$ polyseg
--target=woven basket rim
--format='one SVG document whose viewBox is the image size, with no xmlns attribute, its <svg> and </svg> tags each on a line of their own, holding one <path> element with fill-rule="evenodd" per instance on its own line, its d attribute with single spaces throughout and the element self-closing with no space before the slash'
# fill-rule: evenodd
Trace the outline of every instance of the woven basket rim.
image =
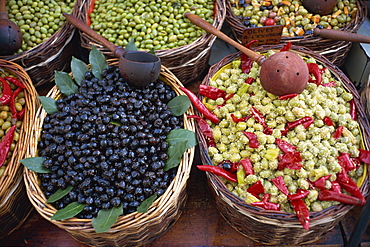
<svg viewBox="0 0 370 247">
<path fill-rule="evenodd" d="M 170 205 L 176 204 L 179 193 L 185 189 L 190 173 L 195 151 L 195 147 L 187 149 L 182 158 L 177 173 L 174 179 L 166 190 L 164 194 L 157 198 L 149 209 L 147 213 L 138 213 L 136 212 L 125 215 L 119 217 L 117 221 L 106 234 L 108 234 L 136 226 L 143 226 L 156 218 L 165 212 Z M 75 217 L 65 220 L 59 221 L 51 220 L 52 215 L 57 211 L 52 205 L 46 203 L 46 199 L 37 182 L 37 174 L 25 168 L 24 175 L 28 197 L 33 205 L 43 218 L 68 231 L 82 231 L 88 233 L 95 233 L 91 219 L 79 219 Z M 33 135 L 31 139 L 31 144 L 28 153 L 30 157 L 34 157 L 37 151 L 37 144 L 35 144 L 38 139 L 44 118 L 46 114 L 45 110 L 40 106 L 37 111 L 36 116 L 36 120 L 33 129 Z M 184 94 L 179 88 L 182 84 L 166 67 L 162 66 L 160 76 L 163 80 L 168 82 L 178 95 Z M 193 120 L 187 118 L 185 116 L 195 114 L 192 105 L 184 115 L 184 128 L 195 132 L 195 124 Z M 46 96 L 54 98 L 61 94 L 56 85 L 49 92 Z M 118 66 L 119 60 L 114 58 L 110 60 L 110 65 Z"/>
<path fill-rule="evenodd" d="M 355 103 L 357 108 L 358 120 L 363 136 L 363 143 L 368 150 L 369 146 L 369 123 L 365 113 L 358 93 L 355 87 L 342 71 L 325 57 L 312 51 L 304 47 L 292 45 L 290 51 L 294 52 L 300 55 L 313 57 L 319 63 L 325 65 L 337 79 L 341 81 L 346 90 L 354 95 Z M 295 214 L 286 212 L 265 210 L 248 204 L 238 197 L 233 194 L 229 191 L 218 176 L 207 172 L 207 178 L 218 193 L 229 200 L 234 208 L 241 208 L 240 213 L 242 210 L 255 214 L 255 217 L 262 217 L 265 219 L 278 220 L 285 220 L 290 219 L 289 223 L 294 222 L 301 226 Z M 352 205 L 339 204 L 330 207 L 318 212 L 310 212 L 311 227 L 315 225 L 318 220 L 321 225 L 324 218 L 330 216 L 334 216 L 343 212 L 347 212 L 355 206 Z M 241 52 L 237 52 L 227 56 L 210 68 L 209 73 L 201 83 L 208 85 L 211 77 L 221 68 L 236 58 L 240 57 Z M 204 136 L 197 125 L 197 134 L 199 141 L 199 147 L 201 150 L 201 158 L 204 164 L 212 164 L 212 163 L 208 154 L 206 141 Z M 284 45 L 283 43 L 278 45 L 266 45 L 253 48 L 256 52 L 265 52 L 268 50 L 274 50 L 279 51 Z M 362 191 L 366 197 L 369 192 L 369 172 L 367 172 L 367 176 L 361 187 Z M 278 225 L 283 226 L 282 222 L 280 221 Z M 195 114 L 201 115 L 197 110 Z"/>
</svg>

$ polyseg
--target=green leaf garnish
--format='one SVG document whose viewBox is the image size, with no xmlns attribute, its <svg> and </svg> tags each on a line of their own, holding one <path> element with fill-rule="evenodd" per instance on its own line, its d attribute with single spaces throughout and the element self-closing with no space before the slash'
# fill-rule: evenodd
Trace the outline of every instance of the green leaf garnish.
<svg viewBox="0 0 370 247">
<path fill-rule="evenodd" d="M 92 224 L 97 234 L 98 233 L 105 232 L 109 230 L 111 227 L 117 220 L 120 215 L 123 214 L 123 208 L 121 204 L 120 206 L 112 208 L 108 210 L 99 210 L 97 217 L 92 219 Z"/>
<path fill-rule="evenodd" d="M 63 189 L 59 189 L 53 194 L 52 194 L 46 202 L 47 203 L 51 203 L 56 201 L 62 198 L 70 192 L 73 188 L 74 187 L 70 185 L 70 186 L 66 187 L 68 188 Z"/>
<path fill-rule="evenodd" d="M 78 85 L 74 82 L 72 78 L 68 73 L 60 71 L 55 71 L 55 82 L 61 92 L 62 93 L 67 96 L 73 93 L 79 92 L 78 91 Z"/>
<path fill-rule="evenodd" d="M 135 44 L 134 39 L 135 38 L 131 38 L 127 45 L 126 44 L 125 50 L 128 51 L 136 51 L 138 50 Z"/>
<path fill-rule="evenodd" d="M 153 194 L 155 195 L 153 195 L 146 199 L 141 203 L 137 209 L 137 212 L 140 213 L 146 213 L 151 205 L 152 205 L 155 200 L 156 200 L 157 196 L 157 195 Z"/>
<path fill-rule="evenodd" d="M 38 173 L 47 173 L 51 172 L 51 171 L 45 168 L 43 164 L 44 164 L 45 158 L 41 157 L 32 157 L 28 158 L 20 160 L 20 164 L 21 163 L 30 170 L 35 172 Z"/>
<path fill-rule="evenodd" d="M 94 76 L 98 78 L 98 79 L 102 79 L 102 73 L 104 69 L 108 68 L 108 65 L 106 59 L 102 53 L 95 47 L 97 46 L 92 45 L 92 48 L 89 54 L 89 61 L 91 65 L 91 70 Z"/>
<path fill-rule="evenodd" d="M 52 98 L 44 96 L 38 96 L 43 107 L 48 114 L 52 114 L 56 112 L 58 112 L 57 103 L 56 105 L 56 100 Z"/>
<path fill-rule="evenodd" d="M 164 171 L 167 171 L 174 167 L 178 166 L 184 153 L 187 149 L 187 142 L 189 141 L 178 141 L 173 145 L 169 146 L 168 151 L 167 149 L 168 158 L 166 161 L 164 168 Z"/>
<path fill-rule="evenodd" d="M 67 219 L 71 218 L 75 216 L 83 210 L 86 205 L 85 204 L 81 204 L 77 202 L 73 202 L 69 204 L 64 208 L 62 209 L 57 211 L 51 218 L 51 220 L 60 220 Z"/>
<path fill-rule="evenodd" d="M 197 143 L 196 134 L 192 131 L 185 129 L 173 129 L 175 130 L 171 130 L 170 133 L 168 133 L 166 141 L 169 143 L 169 146 L 173 146 L 174 145 L 178 142 L 183 141 L 187 141 L 187 148 L 191 148 L 197 145 Z"/>
<path fill-rule="evenodd" d="M 167 105 L 174 116 L 180 116 L 186 112 L 190 105 L 190 101 L 188 97 L 184 95 L 180 95 L 175 97 L 167 103 Z"/>
<path fill-rule="evenodd" d="M 75 80 L 78 85 L 81 85 L 81 81 L 85 78 L 85 74 L 88 70 L 88 68 L 86 64 L 83 61 L 72 56 L 71 65 L 72 74 Z"/>
</svg>

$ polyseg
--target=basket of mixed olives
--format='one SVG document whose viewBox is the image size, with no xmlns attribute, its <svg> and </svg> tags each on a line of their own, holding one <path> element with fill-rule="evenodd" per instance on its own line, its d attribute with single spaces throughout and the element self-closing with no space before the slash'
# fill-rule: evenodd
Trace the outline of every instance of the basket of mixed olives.
<svg viewBox="0 0 370 247">
<path fill-rule="evenodd" d="M 28 158 L 21 161 L 26 166 L 25 177 L 28 196 L 36 209 L 43 217 L 68 232 L 78 241 L 93 246 L 139 246 L 147 244 L 167 231 L 179 218 L 187 199 L 186 186 L 194 156 L 194 150 L 197 143 L 194 123 L 186 116 L 194 114 L 190 102 L 181 90 L 182 84 L 168 69 L 162 66 L 158 79 L 143 87 L 131 87 L 123 77 L 120 72 L 118 59 L 105 60 L 104 56 L 94 45 L 89 55 L 89 65 L 76 58 L 72 58 L 70 75 L 64 72 L 55 72 L 56 86 L 45 96 L 39 96 L 42 106 L 37 110 Z"/>
<path fill-rule="evenodd" d="M 83 21 L 99 34 L 115 45 L 124 47 L 133 39 L 138 49 L 147 51 L 154 50 L 157 55 L 161 60 L 163 65 L 169 69 L 184 85 L 197 79 L 201 79 L 209 68 L 208 61 L 211 52 L 211 48 L 216 38 L 214 35 L 208 34 L 204 31 L 191 23 L 184 15 L 187 12 L 195 13 L 200 16 L 220 31 L 226 15 L 225 2 L 220 0 L 194 1 L 170 1 L 166 0 L 161 2 L 151 1 L 142 2 L 138 1 L 123 1 L 114 4 L 107 0 L 100 1 L 88 0 L 83 4 L 82 15 Z M 113 57 L 113 53 L 101 44 L 84 33 L 81 33 L 81 45 L 85 48 L 90 49 L 93 44 L 109 57 Z"/>
<path fill-rule="evenodd" d="M 19 228 L 27 218 L 32 210 L 32 206 L 27 197 L 26 190 L 23 178 L 23 167 L 19 161 L 25 157 L 29 142 L 31 127 L 34 121 L 34 116 L 37 105 L 36 98 L 37 94 L 27 73 L 17 64 L 1 59 L 0 60 L 0 104 L 0 122 L 1 126 L 0 133 L 0 209 L 0 219 L 2 223 L 0 227 L 0 238 L 5 238 L 15 230 Z"/>
<path fill-rule="evenodd" d="M 199 119 L 197 129 L 202 165 L 196 166 L 201 170 L 207 172 L 208 185 L 220 213 L 230 225 L 243 235 L 257 242 L 269 245 L 282 244 L 295 245 L 315 242 L 336 226 L 355 205 L 364 205 L 369 188 L 368 167 L 370 155 L 368 139 L 369 135 L 369 125 L 359 95 L 351 82 L 339 69 L 323 56 L 303 47 L 279 44 L 275 46 L 260 46 L 254 49 L 268 59 L 272 55 L 288 51 L 299 55 L 307 65 L 309 74 L 303 91 L 277 95 L 267 86 L 261 86 L 260 71 L 262 67 L 240 52 L 229 55 L 213 66 L 199 87 L 200 97 L 196 106 Z M 280 73 L 280 64 L 273 68 Z"/>
<path fill-rule="evenodd" d="M 37 1 L 23 0 L 19 1 L 13 0 L 6 1 L 6 9 L 9 21 L 16 25 L 12 30 L 18 28 L 20 35 L 20 45 L 16 50 L 8 49 L 1 49 L 0 54 L 0 58 L 19 64 L 26 70 L 36 87 L 46 84 L 52 83 L 54 70 L 69 70 L 69 66 L 72 55 L 76 55 L 80 50 L 76 49 L 78 42 L 77 33 L 72 25 L 66 22 L 65 18 L 62 14 L 63 12 L 72 13 L 77 17 L 80 13 L 79 9 L 82 2 L 77 0 L 43 1 Z M 9 36 L 9 41 L 13 41 Z"/>
<path fill-rule="evenodd" d="M 227 12 L 225 20 L 229 23 L 232 30 L 235 36 L 238 40 L 242 40 L 243 33 L 245 29 L 249 28 L 278 25 L 283 26 L 281 41 L 283 43 L 290 42 L 298 46 L 303 46 L 320 54 L 325 56 L 329 61 L 338 66 L 342 65 L 350 49 L 352 43 L 348 41 L 338 40 L 334 40 L 316 35 L 315 30 L 330 29 L 339 30 L 352 33 L 356 33 L 359 28 L 367 17 L 367 9 L 365 1 L 359 0 L 331 0 L 327 1 L 287 0 L 274 0 L 270 1 L 260 0 L 226 0 L 226 6 Z"/>
</svg>

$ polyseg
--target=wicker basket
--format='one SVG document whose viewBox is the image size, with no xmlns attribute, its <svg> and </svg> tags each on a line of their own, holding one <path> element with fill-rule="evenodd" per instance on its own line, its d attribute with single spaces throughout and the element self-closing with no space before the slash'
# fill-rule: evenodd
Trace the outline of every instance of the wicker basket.
<svg viewBox="0 0 370 247">
<path fill-rule="evenodd" d="M 292 37 L 282 36 L 281 43 L 286 43 L 290 42 L 297 46 L 303 46 L 324 56 L 329 59 L 329 61 L 339 67 L 343 64 L 346 57 L 353 43 L 346 41 L 338 41 L 320 37 L 312 35 L 307 35 L 305 36 L 300 36 Z M 348 32 L 356 33 L 360 27 L 367 17 L 367 11 L 366 1 L 361 0 L 357 0 L 358 11 L 356 15 L 350 23 L 344 28 L 340 29 L 340 30 Z M 243 31 L 247 28 L 242 24 L 232 11 L 230 1 L 226 0 L 226 16 L 225 21 L 229 23 L 232 31 L 236 39 L 240 41 L 242 40 Z"/>
<path fill-rule="evenodd" d="M 298 245 L 312 243 L 319 239 L 326 233 L 335 227 L 354 206 L 341 204 L 333 206 L 319 212 L 310 212 L 310 227 L 308 231 L 304 229 L 295 214 L 278 211 L 271 211 L 265 210 L 252 206 L 236 196 L 227 189 L 225 185 L 218 176 L 207 172 L 207 182 L 217 208 L 219 212 L 228 223 L 236 230 L 243 235 L 254 241 L 267 245 L 279 245 L 277 244 Z M 291 51 L 295 52 L 301 55 L 307 55 L 314 58 L 320 63 L 327 67 L 343 84 L 346 90 L 353 93 L 356 106 L 358 110 L 358 119 L 363 133 L 365 145 L 368 147 L 368 139 L 369 135 L 368 124 L 359 96 L 354 86 L 340 70 L 336 66 L 331 64 L 326 58 L 303 47 L 292 46 Z M 221 67 L 240 57 L 240 52 L 229 55 L 211 67 L 209 73 L 204 79 L 202 83 L 208 85 L 210 80 Z M 202 163 L 206 165 L 213 165 L 209 155 L 205 137 L 197 127 L 197 133 Z M 275 46 L 261 46 L 254 49 L 259 52 L 264 52 L 270 49 L 279 50 L 283 45 Z M 364 195 L 367 195 L 369 187 L 368 173 L 362 185 L 361 190 Z"/>
<path fill-rule="evenodd" d="M 168 68 L 184 85 L 197 79 L 201 80 L 209 68 L 208 62 L 211 52 L 211 48 L 216 38 L 215 36 L 208 33 L 206 33 L 195 41 L 193 43 L 176 48 L 155 51 L 156 55 L 161 58 L 162 65 Z M 226 16 L 225 4 L 223 0 L 215 0 L 215 16 L 213 26 L 220 31 Z M 92 45 L 94 45 L 108 57 L 113 57 L 113 53 L 101 44 L 84 33 L 81 33 L 81 46 L 90 50 Z M 91 0 L 85 0 L 82 9 L 82 18 L 86 23 L 87 15 L 87 11 L 91 3 Z"/>
<path fill-rule="evenodd" d="M 0 178 L 0 221 L 2 222 L 0 226 L 0 239 L 7 236 L 22 225 L 32 211 L 32 205 L 27 198 L 26 189 L 23 179 L 23 165 L 19 163 L 19 160 L 23 159 L 29 144 L 30 135 L 35 116 L 35 111 L 38 106 L 36 99 L 37 94 L 27 73 L 18 65 L 12 62 L 0 59 L 0 69 L 9 72 L 15 76 L 26 86 L 25 91 L 26 109 L 23 123 L 19 135 L 20 140 L 17 144 L 10 161 L 9 161 L 3 174 Z"/>
<path fill-rule="evenodd" d="M 96 233 L 92 225 L 92 220 L 73 218 L 61 221 L 50 221 L 68 232 L 77 240 L 83 243 L 94 246 L 140 246 L 149 243 L 167 231 L 177 220 L 181 214 L 187 199 L 186 187 L 190 172 L 194 156 L 195 148 L 193 147 L 185 152 L 180 163 L 176 176 L 163 195 L 156 199 L 153 204 L 146 213 L 141 214 L 136 212 L 119 217 L 116 223 L 112 226 L 110 230 L 104 233 Z M 51 205 L 46 203 L 46 199 L 38 184 L 37 174 L 27 169 L 26 168 L 24 175 L 29 199 L 35 208 L 45 220 L 50 220 L 53 215 L 57 210 Z M 46 113 L 41 106 L 37 111 L 29 151 L 29 157 L 36 157 L 37 145 Z M 162 66 L 160 77 L 171 85 L 177 94 L 183 94 L 179 88 L 183 85 L 169 70 Z M 184 128 L 195 132 L 195 126 L 194 122 L 187 120 L 186 115 L 193 114 L 193 108 L 189 108 L 184 115 Z M 48 97 L 56 98 L 60 93 L 56 86 L 48 93 Z M 118 59 L 114 59 L 112 65 L 118 66 Z"/>
<path fill-rule="evenodd" d="M 79 50 L 77 49 L 79 40 L 77 31 L 70 23 L 66 22 L 62 27 L 47 40 L 29 50 L 9 56 L 0 56 L 0 58 L 16 63 L 23 67 L 30 77 L 35 87 L 52 83 L 54 78 L 54 71 L 68 71 L 72 55 L 77 56 Z M 77 17 L 80 13 L 81 1 L 77 0 L 72 14 Z"/>
</svg>

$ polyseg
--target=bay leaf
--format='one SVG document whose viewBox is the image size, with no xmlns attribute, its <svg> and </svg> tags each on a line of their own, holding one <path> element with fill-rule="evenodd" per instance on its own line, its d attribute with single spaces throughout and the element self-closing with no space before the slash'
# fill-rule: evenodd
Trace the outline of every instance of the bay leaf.
<svg viewBox="0 0 370 247">
<path fill-rule="evenodd" d="M 81 60 L 72 56 L 71 64 L 71 68 L 72 74 L 74 78 L 77 85 L 81 85 L 82 80 L 84 80 L 86 72 L 88 71 L 88 66 Z"/>
<path fill-rule="evenodd" d="M 51 172 L 51 171 L 45 168 L 43 164 L 44 164 L 45 158 L 41 157 L 29 157 L 31 158 L 27 158 L 20 160 L 20 164 L 21 163 L 30 170 L 35 172 L 38 173 L 47 173 Z"/>
<path fill-rule="evenodd" d="M 73 188 L 74 187 L 70 185 L 70 186 L 66 187 L 68 188 L 62 189 L 58 189 L 55 193 L 50 196 L 46 202 L 49 203 L 55 202 L 56 201 L 62 198 L 70 192 Z"/>
<path fill-rule="evenodd" d="M 177 143 L 175 142 L 183 141 L 187 141 L 187 148 L 191 148 L 197 145 L 197 140 L 195 132 L 185 129 L 174 129 L 169 132 L 166 140 L 169 144 L 169 146 L 175 145 Z"/>
<path fill-rule="evenodd" d="M 167 105 L 174 116 L 180 116 L 186 112 L 190 106 L 190 101 L 188 97 L 184 95 L 180 95 L 175 97 L 167 103 Z"/>
<path fill-rule="evenodd" d="M 151 205 L 152 205 L 155 200 L 156 200 L 157 196 L 157 195 L 153 194 L 155 195 L 153 195 L 146 199 L 141 203 L 137 209 L 137 212 L 140 213 L 146 213 Z"/>
<path fill-rule="evenodd" d="M 89 61 L 91 65 L 91 71 L 95 77 L 99 78 L 97 79 L 102 79 L 102 73 L 104 69 L 108 68 L 108 64 L 105 57 L 96 47 L 97 46 L 92 45 L 92 49 L 90 50 L 89 57 Z"/>
<path fill-rule="evenodd" d="M 64 208 L 59 210 L 51 217 L 51 220 L 60 220 L 67 219 L 71 218 L 75 216 L 83 210 L 86 205 L 85 204 L 81 204 L 77 202 L 73 202 L 69 204 Z"/>
<path fill-rule="evenodd" d="M 57 103 L 56 105 L 56 100 L 52 98 L 44 96 L 38 96 L 42 105 L 42 106 L 48 114 L 52 114 L 56 112 L 58 112 Z"/>
<path fill-rule="evenodd" d="M 167 159 L 164 167 L 164 171 L 167 171 L 174 167 L 178 166 L 184 153 L 187 149 L 187 142 L 189 141 L 179 141 L 169 147 L 167 151 L 168 159 Z"/>
<path fill-rule="evenodd" d="M 63 94 L 67 96 L 74 93 L 78 92 L 78 85 L 74 82 L 72 78 L 68 73 L 60 71 L 55 71 L 55 83 L 58 87 L 58 88 L 61 92 Z"/>
<path fill-rule="evenodd" d="M 109 230 L 114 223 L 116 223 L 117 220 L 120 215 L 123 214 L 123 208 L 121 204 L 120 206 L 111 208 L 112 209 L 104 210 L 103 209 L 99 210 L 97 217 L 92 219 L 92 224 L 97 234 L 98 233 L 105 232 Z"/>
</svg>

